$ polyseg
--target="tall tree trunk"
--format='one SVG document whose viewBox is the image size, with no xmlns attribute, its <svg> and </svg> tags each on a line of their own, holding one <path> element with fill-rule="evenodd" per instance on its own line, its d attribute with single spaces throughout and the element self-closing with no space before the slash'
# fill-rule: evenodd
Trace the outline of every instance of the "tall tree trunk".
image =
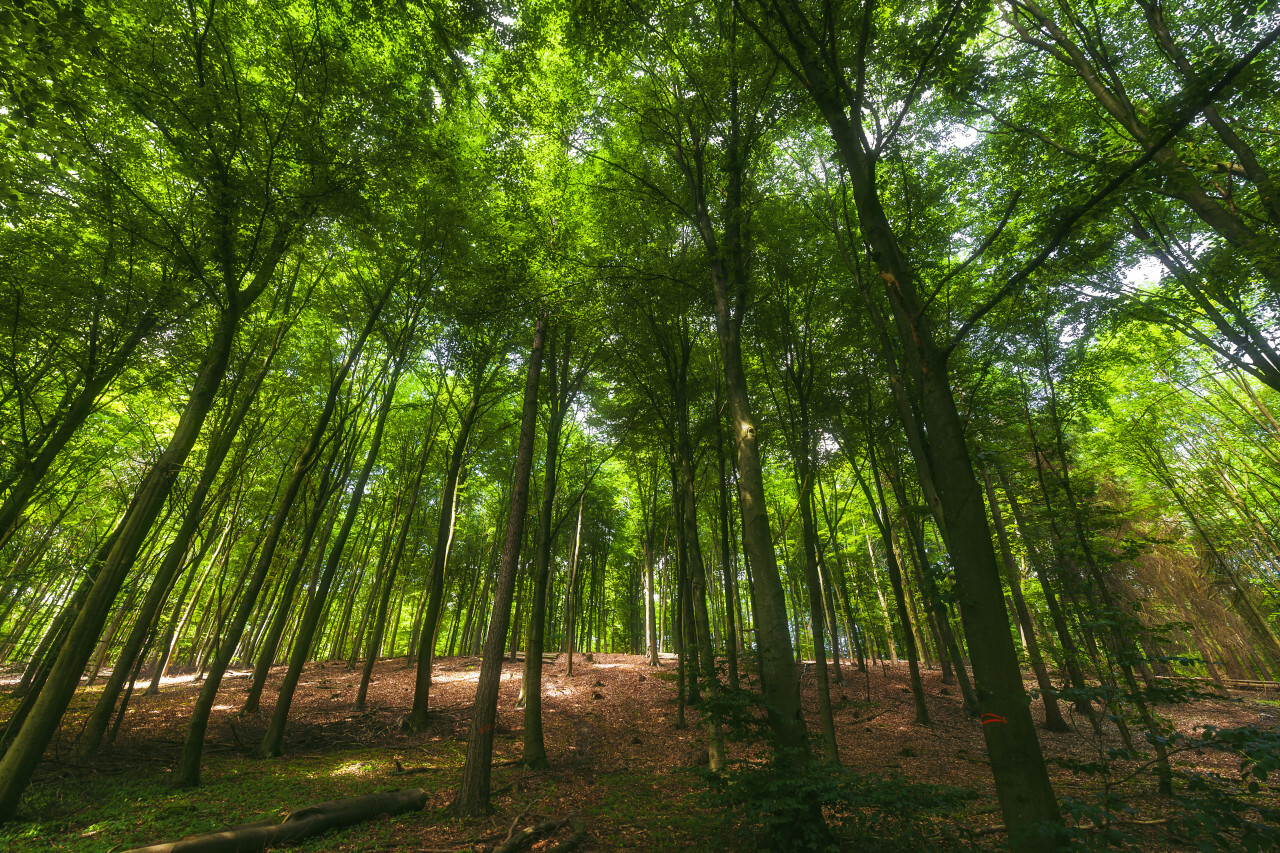
<svg viewBox="0 0 1280 853">
<path fill-rule="evenodd" d="M 736 454 L 744 550 L 751 569 L 757 643 L 761 682 L 776 749 L 783 760 L 807 761 L 809 754 L 808 736 L 803 717 L 794 653 L 787 625 L 786 603 L 770 532 L 759 447 L 742 361 L 740 331 L 746 295 L 744 286 L 731 296 L 731 284 L 718 257 L 713 263 L 712 273 L 717 331 L 725 373 L 726 391 L 731 413 Z M 739 255 L 743 247 L 731 245 L 725 248 L 733 256 Z M 731 308 L 731 299 L 736 299 L 738 306 L 736 313 Z"/>
<path fill-rule="evenodd" d="M 226 370 L 243 311 L 249 307 L 236 291 L 228 294 L 228 305 L 221 311 L 212 339 L 169 444 L 142 481 L 117 529 L 112 548 L 95 572 L 94 584 L 68 633 L 37 702 L 0 762 L 0 823 L 14 818 L 19 799 L 64 715 L 111 606 L 155 520 L 162 509 L 212 407 Z M 284 245 L 278 245 L 278 253 L 283 253 Z"/>
<path fill-rule="evenodd" d="M 814 516 L 811 478 L 813 474 L 807 459 L 799 467 L 800 492 L 799 496 L 802 525 L 804 572 L 808 596 L 815 660 L 815 671 L 818 690 L 819 708 L 824 760 L 835 765 L 839 763 L 838 745 L 835 738 L 834 719 L 831 704 L 826 645 L 823 590 L 818 562 L 818 548 L 816 524 Z"/>
<path fill-rule="evenodd" d="M 572 673 L 575 639 L 575 610 L 580 607 L 574 585 L 578 575 L 579 558 L 581 547 L 582 521 L 585 504 L 585 494 L 586 486 L 584 482 L 583 490 L 579 497 L 579 504 L 573 544 L 571 551 L 570 562 L 564 604 L 564 630 L 561 651 L 566 654 L 566 677 L 571 677 Z"/>
<path fill-rule="evenodd" d="M 729 526 L 730 503 L 727 485 L 726 462 L 723 435 L 723 420 L 720 402 L 720 386 L 717 382 L 713 402 L 713 415 L 716 425 L 717 489 L 717 503 L 726 625 L 726 640 L 727 676 L 730 689 L 735 691 L 739 688 L 738 641 L 739 634 L 738 619 L 738 605 L 735 587 L 736 571 L 734 556 L 735 552 Z"/>
<path fill-rule="evenodd" d="M 571 375 L 573 331 L 566 328 L 562 334 L 559 348 L 553 332 L 546 340 L 549 386 L 542 497 L 539 514 L 525 645 L 525 658 L 522 676 L 522 694 L 524 702 L 524 731 L 521 766 L 530 769 L 544 769 L 549 766 L 545 746 L 542 721 L 542 672 L 547 610 L 547 590 L 551 561 L 555 499 L 562 424 L 584 374 L 583 368 Z"/>
<path fill-rule="evenodd" d="M 654 535 L 656 523 L 656 468 L 651 467 L 649 472 L 650 476 L 650 487 L 647 493 L 641 487 L 642 543 L 642 557 L 644 564 L 644 589 L 645 645 L 650 666 L 659 666 L 658 645 L 659 626 L 656 611 L 656 603 L 658 596 L 654 574 Z M 636 476 L 639 485 L 640 473 Z"/>
<path fill-rule="evenodd" d="M 1041 342 L 1044 375 L 1049 393 L 1048 398 L 1050 419 L 1060 469 L 1057 473 L 1067 501 L 1074 533 L 1093 582 L 1094 590 L 1104 607 L 1111 612 L 1109 637 L 1113 658 L 1117 664 L 1139 718 L 1150 734 L 1152 746 L 1156 756 L 1156 773 L 1160 792 L 1167 796 L 1172 794 L 1172 773 L 1164 740 L 1165 733 L 1149 706 L 1135 679 L 1130 659 L 1141 656 L 1125 620 L 1130 614 L 1125 613 L 1106 583 L 1106 579 L 1098 562 L 1084 524 L 1084 512 L 1076 496 L 1070 473 L 1070 465 L 1057 404 L 1057 395 L 1049 365 L 1049 343 L 1046 336 Z M 1036 442 L 1034 429 L 1031 434 L 1034 450 Z M 1037 450 L 1038 458 L 1045 455 Z"/>
<path fill-rule="evenodd" d="M 899 246 L 897 234 L 882 206 L 877 178 L 878 149 L 871 148 L 863 131 L 865 88 L 849 86 L 847 66 L 822 51 L 816 31 L 797 3 L 771 8 L 771 14 L 788 23 L 787 37 L 797 57 L 791 67 L 808 83 L 806 88 L 830 128 L 836 152 L 847 172 L 860 231 L 859 237 L 867 246 L 892 310 L 895 329 L 913 380 L 928 444 L 923 453 L 913 446 L 918 469 L 936 485 L 939 517 L 956 572 L 962 619 L 972 658 L 986 743 L 1004 819 L 1015 851 L 1065 847 L 1061 817 L 1030 713 L 1004 606 L 998 566 L 965 438 L 964 424 L 957 409 L 948 364 L 951 349 L 937 341 L 927 303 L 917 295 L 916 271 Z M 870 30 L 853 60 L 859 81 L 864 77 Z"/>
<path fill-rule="evenodd" d="M 452 546 L 456 516 L 459 480 L 471 431 L 480 412 L 489 369 L 486 363 L 475 378 L 470 400 L 461 415 L 450 458 L 440 501 L 441 507 L 427 595 L 426 609 L 419 627 L 418 650 L 418 663 L 412 709 L 401 725 L 405 730 L 415 732 L 424 730 L 428 724 L 429 698 L 434 657 L 445 586 L 445 571 Z"/>
<path fill-rule="evenodd" d="M 259 713 L 261 696 L 271 669 L 277 659 L 281 640 L 294 614 L 293 604 L 298 584 L 311 553 L 311 546 L 317 530 L 323 529 L 316 557 L 315 575 L 318 576 L 324 557 L 324 549 L 340 502 L 331 499 L 346 485 L 351 465 L 351 456 L 347 453 L 343 462 L 338 460 L 344 444 L 342 435 L 346 418 L 341 416 L 332 439 L 329 458 L 320 466 L 320 476 L 311 510 L 307 516 L 294 559 L 287 574 L 281 579 L 276 608 L 269 621 L 265 636 L 261 642 L 247 695 L 240 712 L 247 714 Z"/>
<path fill-rule="evenodd" d="M 1087 687 L 1081 666 L 1082 654 L 1072 634 L 1042 559 L 1035 559 L 1037 553 L 1035 540 L 1031 538 L 1029 525 L 1003 468 L 997 464 L 995 468 L 1004 490 L 1020 536 L 1026 548 L 1033 556 L 1032 563 L 1049 611 L 1063 656 L 1063 660 L 1069 682 L 1079 698 L 1074 703 L 1077 711 L 1092 720 L 1094 727 L 1098 727 L 1092 704 L 1085 696 Z"/>
<path fill-rule="evenodd" d="M 428 439 L 423 446 L 408 494 L 409 500 L 385 577 L 382 582 L 373 628 L 370 634 L 359 686 L 354 704 L 356 710 L 364 710 L 373 669 L 377 659 L 384 635 L 391 593 L 405 552 L 405 546 L 414 517 L 424 472 L 434 444 L 435 401 L 427 428 Z M 394 629 L 389 653 L 394 654 L 395 636 Z"/>
<path fill-rule="evenodd" d="M 255 754 L 258 758 L 277 757 L 282 754 L 284 733 L 293 696 L 324 607 L 350 533 L 358 516 L 367 483 L 379 453 L 385 425 L 406 360 L 408 345 L 413 336 L 412 329 L 407 329 L 402 350 L 396 357 L 377 415 L 377 420 L 368 448 L 364 465 L 353 487 L 345 517 L 337 537 L 331 546 L 327 562 L 314 595 L 300 624 L 287 671 L 280 687 L 276 704 L 266 732 Z"/>
<path fill-rule="evenodd" d="M 693 453 L 688 430 L 687 403 L 681 400 L 676 414 L 679 426 L 678 448 L 681 480 L 682 523 L 688 559 L 689 581 L 692 614 L 696 638 L 696 646 L 702 678 L 713 699 L 719 694 L 720 689 L 716 671 L 707 598 L 708 581 L 698 536 Z M 724 768 L 726 758 L 723 733 L 719 721 L 710 713 L 703 712 L 701 716 L 706 734 L 709 766 L 714 773 Z"/>
<path fill-rule="evenodd" d="M 952 628 L 950 614 L 937 584 L 935 569 L 926 549 L 922 527 L 923 522 L 915 513 L 904 510 L 902 514 L 905 522 L 912 547 L 909 553 L 916 564 L 927 604 L 941 641 L 944 660 L 949 661 L 960 687 L 965 711 L 972 716 L 979 716 L 979 703 L 966 667 L 960 644 Z M 909 503 L 903 477 L 897 476 L 890 478 L 900 507 L 907 507 Z"/>
<path fill-rule="evenodd" d="M 513 475 L 513 482 L 492 613 L 487 634 L 473 709 L 473 716 L 462 779 L 452 808 L 460 817 L 486 813 L 489 809 L 493 738 L 505 642 L 508 629 L 529 495 L 529 484 L 537 419 L 537 397 L 546 327 L 546 318 L 539 318 L 535 327 L 524 393 L 520 435 Z"/>
<path fill-rule="evenodd" d="M 689 554 L 684 517 L 684 505 L 679 456 L 673 443 L 672 451 L 669 456 L 671 485 L 672 526 L 675 530 L 676 563 L 675 574 L 677 621 L 673 630 L 679 632 L 676 647 L 678 658 L 678 695 L 683 698 L 678 715 L 679 724 L 684 725 L 684 705 L 696 705 L 700 700 L 700 673 L 697 631 L 694 620 L 690 581 Z"/>
<path fill-rule="evenodd" d="M 250 381 L 239 402 L 229 414 L 210 442 L 199 480 L 189 499 L 186 512 L 160 566 L 153 577 L 133 628 L 117 656 L 115 666 L 85 724 L 78 747 L 80 755 L 91 755 L 97 751 L 131 666 L 162 606 L 204 513 L 206 498 L 267 373 L 290 324 L 286 321 L 279 326 L 273 342 L 260 368 Z"/>
<path fill-rule="evenodd" d="M 875 487 L 874 494 L 860 470 L 854 469 L 868 503 L 873 511 L 873 518 L 880 535 L 899 620 L 902 625 L 908 660 L 911 686 L 916 708 L 915 722 L 919 725 L 931 725 L 921 679 L 919 665 L 919 655 L 905 599 L 906 592 L 894 542 L 890 519 L 881 484 L 874 444 L 868 441 L 868 450 L 870 454 L 869 465 Z"/>
</svg>

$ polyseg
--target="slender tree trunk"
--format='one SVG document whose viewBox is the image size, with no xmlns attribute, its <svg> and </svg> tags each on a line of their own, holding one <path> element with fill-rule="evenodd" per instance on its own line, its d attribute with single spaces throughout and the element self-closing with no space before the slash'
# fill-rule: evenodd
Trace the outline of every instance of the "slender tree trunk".
<svg viewBox="0 0 1280 853">
<path fill-rule="evenodd" d="M 986 743 L 1004 819 L 1015 851 L 1057 849 L 1065 846 L 1060 813 L 1029 711 L 1005 611 L 999 572 L 965 438 L 964 424 L 956 407 L 948 365 L 951 350 L 936 340 L 928 303 L 917 296 L 916 271 L 899 246 L 898 238 L 881 203 L 877 164 L 879 152 L 868 145 L 863 129 L 865 110 L 863 103 L 848 103 L 850 96 L 862 97 L 863 88 L 849 88 L 846 68 L 819 51 L 812 38 L 814 31 L 796 23 L 804 12 L 794 5 L 776 12 L 791 24 L 787 37 L 797 54 L 793 68 L 809 82 L 807 89 L 830 128 L 838 156 L 848 175 L 862 240 L 867 245 L 893 312 L 895 330 L 910 368 L 928 444 L 923 454 L 912 448 L 918 466 L 937 487 L 938 509 L 955 569 L 965 633 L 971 650 Z M 859 54 L 857 74 L 861 74 L 866 54 Z"/>
<path fill-rule="evenodd" d="M 960 687 L 965 711 L 972 716 L 980 715 L 978 699 L 965 665 L 964 656 L 955 632 L 952 628 L 950 614 L 937 586 L 935 570 L 926 550 L 921 519 L 909 512 L 904 512 L 903 516 L 912 545 L 911 553 L 917 567 L 927 602 L 942 643 L 945 659 L 949 660 Z M 895 492 L 902 506 L 907 504 L 905 488 L 900 478 L 893 478 Z"/>
<path fill-rule="evenodd" d="M 571 551 L 570 563 L 564 605 L 564 633 L 561 647 L 561 651 L 567 655 L 566 664 L 566 677 L 572 677 L 572 672 L 575 640 L 574 629 L 575 623 L 574 612 L 579 606 L 575 589 L 581 546 L 582 520 L 585 502 L 585 485 L 580 497 L 573 545 Z"/>
<path fill-rule="evenodd" d="M 143 480 L 117 530 L 111 550 L 105 555 L 84 605 L 68 633 L 37 702 L 0 762 L 0 823 L 14 818 L 19 799 L 65 713 L 109 610 L 153 524 L 162 509 L 209 412 L 225 374 L 243 311 L 249 307 L 234 292 L 219 318 L 213 338 L 169 444 Z"/>
<path fill-rule="evenodd" d="M 571 377 L 572 333 L 567 328 L 562 335 L 558 353 L 554 333 L 546 341 L 549 386 L 542 501 L 540 505 L 525 646 L 525 658 L 522 677 L 522 693 L 524 701 L 524 731 L 521 766 L 530 769 L 544 769 L 549 766 L 545 746 L 542 719 L 542 673 L 547 611 L 547 595 L 553 539 L 553 521 L 562 423 L 583 374 Z"/>
<path fill-rule="evenodd" d="M 908 659 L 911 685 L 916 707 L 916 723 L 920 725 L 931 725 L 919 669 L 919 654 L 906 601 L 906 591 L 895 545 L 887 507 L 881 485 L 874 445 L 869 442 L 870 466 L 875 488 L 874 494 L 861 472 L 857 471 L 858 479 L 869 505 L 873 510 L 873 517 L 880 534 L 899 620 L 902 625 Z"/>
<path fill-rule="evenodd" d="M 719 694 L 719 683 L 716 672 L 707 597 L 708 580 L 698 537 L 694 480 L 695 476 L 692 449 L 688 429 L 687 406 L 681 393 L 677 415 L 679 426 L 679 454 L 681 481 L 682 518 L 685 546 L 687 550 L 692 614 L 697 643 L 696 648 L 704 682 L 713 699 Z M 710 713 L 701 713 L 702 720 L 706 734 L 710 770 L 719 772 L 725 765 L 725 748 L 723 735 L 719 721 Z"/>
<path fill-rule="evenodd" d="M 482 394 L 489 368 L 486 364 L 475 381 L 469 403 L 461 415 L 440 500 L 441 508 L 427 596 L 426 609 L 419 628 L 418 651 L 418 668 L 416 673 L 414 698 L 411 711 L 402 723 L 404 729 L 415 732 L 424 730 L 427 726 L 433 663 L 444 594 L 445 572 L 453 540 L 456 517 L 459 480 L 471 431 L 480 412 Z"/>
<path fill-rule="evenodd" d="M 648 495 L 652 498 L 653 506 L 646 499 L 643 490 L 641 496 L 642 524 L 642 556 L 644 564 L 644 588 L 645 640 L 649 666 L 660 666 L 658 654 L 658 636 L 659 630 L 656 609 L 657 589 L 655 585 L 654 568 L 654 527 L 656 523 L 656 483 L 651 475 Z"/>
<path fill-rule="evenodd" d="M 382 582 L 373 628 L 370 634 L 359 686 L 354 705 L 356 710 L 364 710 L 372 673 L 383 639 L 391 594 L 405 550 L 405 546 L 415 513 L 422 479 L 434 443 L 435 403 L 427 428 L 429 437 L 422 449 L 409 491 L 409 500 L 385 577 Z M 388 653 L 394 654 L 396 634 L 394 628 Z M 394 626 L 398 628 L 399 618 Z"/>
<path fill-rule="evenodd" d="M 473 716 L 462 779 L 452 809 L 460 816 L 480 815 L 489 811 L 490 784 L 493 738 L 505 642 L 508 629 L 529 494 L 529 484 L 537 419 L 537 398 L 546 326 L 545 318 L 538 319 L 531 348 L 523 401 L 520 437 L 513 474 L 513 482 L 492 613 L 487 634 L 473 709 Z"/>
<path fill-rule="evenodd" d="M 311 545 L 327 509 L 329 514 L 317 553 L 316 575 L 324 558 L 324 547 L 333 523 L 333 515 L 339 503 L 330 499 L 346 484 L 349 468 L 347 462 L 339 463 L 338 457 L 342 447 L 341 432 L 345 418 L 339 422 L 329 458 L 320 468 L 321 474 L 311 510 L 307 517 L 295 557 L 286 576 L 282 579 L 275 611 L 271 616 L 269 626 L 257 652 L 257 658 L 247 696 L 241 710 L 245 714 L 258 713 L 261 695 L 278 654 L 281 640 L 294 612 L 293 605 L 298 583 L 311 552 Z M 341 471 L 334 472 L 337 465 L 343 466 Z"/>
<path fill-rule="evenodd" d="M 735 586 L 736 574 L 733 541 L 729 531 L 730 503 L 727 485 L 726 462 L 723 438 L 723 420 L 721 412 L 719 386 L 718 382 L 715 391 L 713 413 L 716 425 L 716 450 L 718 471 L 717 484 L 717 501 L 726 623 L 726 649 L 728 685 L 735 692 L 739 687 L 738 658 L 739 634 L 738 605 Z"/>
<path fill-rule="evenodd" d="M 357 359 L 391 291 L 389 285 L 375 306 L 349 354 L 331 382 L 327 396 L 316 423 L 294 466 L 293 471 L 269 529 L 264 538 L 252 576 L 220 644 L 192 712 L 175 781 L 177 785 L 186 787 L 199 785 L 204 737 L 214 700 L 226 670 L 230 664 L 246 625 L 255 605 L 258 594 L 272 564 L 278 542 L 302 484 L 322 447 L 322 441 L 336 406 L 338 395 L 352 366 Z"/>
<path fill-rule="evenodd" d="M 385 425 L 406 358 L 408 345 L 414 334 L 411 328 L 405 331 L 404 349 L 396 358 L 377 416 L 377 421 L 368 448 L 364 465 L 353 488 L 344 520 L 338 535 L 330 549 L 328 560 L 315 593 L 300 624 L 288 670 L 281 684 L 275 708 L 262 741 L 255 753 L 257 757 L 277 757 L 282 754 L 284 733 L 293 696 L 310 648 L 312 637 L 318 626 L 320 614 L 325 604 L 350 533 L 358 516 L 367 483 L 379 453 Z"/>
<path fill-rule="evenodd" d="M 1061 713 L 1053 686 L 1043 659 L 1035 633 L 1034 622 L 1022 594 L 1020 574 L 1012 554 L 1005 524 L 989 473 L 984 470 L 984 481 L 992 518 L 1005 567 L 1007 581 L 1018 617 L 1023 629 L 1028 656 L 1037 681 L 1045 708 L 1046 718 L 1045 726 L 1048 731 L 1065 732 L 1070 730 Z"/>
<path fill-rule="evenodd" d="M 206 498 L 267 373 L 288 327 L 288 323 L 282 323 L 263 363 L 243 393 L 240 402 L 228 416 L 210 443 L 200 477 L 190 498 L 186 512 L 160 566 L 153 577 L 150 587 L 138 613 L 138 617 L 117 658 L 115 667 L 86 722 L 78 747 L 80 755 L 91 755 L 98 749 L 134 657 L 138 654 L 157 613 L 162 607 L 202 516 Z"/>
</svg>

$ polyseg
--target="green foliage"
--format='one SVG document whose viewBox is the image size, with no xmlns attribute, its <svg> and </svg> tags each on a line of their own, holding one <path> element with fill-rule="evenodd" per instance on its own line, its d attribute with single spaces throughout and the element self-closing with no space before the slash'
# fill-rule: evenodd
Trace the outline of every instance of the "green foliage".
<svg viewBox="0 0 1280 853">
<path fill-rule="evenodd" d="M 35 782 L 28 797 L 23 820 L 0 827 L 0 848 L 18 850 L 38 843 L 61 850 L 87 853 L 112 848 L 124 849 L 262 820 L 278 820 L 288 811 L 321 801 L 404 787 L 403 780 L 385 777 L 381 770 L 390 764 L 391 754 L 364 748 L 340 750 L 323 755 L 298 756 L 279 763 L 213 758 L 201 789 L 179 790 L 170 786 L 166 771 L 132 768 L 127 776 L 112 772 L 84 774 L 75 785 Z M 309 843 L 313 849 L 335 847 L 335 838 L 327 836 Z M 416 779 L 415 785 L 431 787 L 434 781 L 426 776 Z M 460 766 L 460 758 L 450 759 Z"/>
<path fill-rule="evenodd" d="M 894 774 L 868 774 L 813 760 L 799 761 L 784 750 L 773 750 L 768 761 L 751 760 L 732 762 L 720 773 L 698 770 L 708 781 L 708 801 L 735 810 L 758 835 L 762 850 L 828 850 L 845 839 L 856 840 L 859 849 L 871 851 L 966 849 L 957 833 L 939 825 L 937 818 L 960 809 L 977 794 L 968 788 L 918 783 Z M 712 717 L 722 726 L 726 740 L 748 745 L 766 743 L 772 732 L 766 719 L 768 708 L 757 693 L 746 689 L 732 690 L 722 687 L 717 691 L 708 691 L 698 707 L 701 714 Z M 815 820 L 819 811 L 826 822 Z"/>
<path fill-rule="evenodd" d="M 940 824 L 938 818 L 956 813 L 977 795 L 971 789 L 919 783 L 894 774 L 868 774 L 813 761 L 800 765 L 774 761 L 763 764 L 738 761 L 720 774 L 707 773 L 710 800 L 736 810 L 748 824 L 759 831 L 761 850 L 795 851 L 830 850 L 844 840 L 867 852 L 919 850 L 958 850 L 973 849 L 958 833 Z M 811 818 L 819 808 L 831 830 Z"/>
<path fill-rule="evenodd" d="M 1170 754 L 1209 751 L 1227 754 L 1238 760 L 1236 776 L 1198 770 L 1174 769 L 1176 785 L 1171 799 L 1162 807 L 1166 821 L 1161 831 L 1202 851 L 1259 851 L 1276 849 L 1280 842 L 1280 809 L 1275 804 L 1274 774 L 1280 769 L 1280 731 L 1256 726 L 1221 728 L 1207 724 L 1191 735 L 1174 732 L 1166 736 L 1147 735 L 1162 740 Z M 1135 751 L 1117 748 L 1101 750 L 1095 761 L 1057 760 L 1059 765 L 1103 783 L 1094 799 L 1067 797 L 1063 802 L 1076 827 L 1070 830 L 1075 844 L 1082 850 L 1145 850 L 1139 828 L 1143 823 L 1135 807 L 1133 791 L 1124 786 L 1149 765 L 1139 763 L 1137 772 L 1130 768 L 1146 756 Z"/>
<path fill-rule="evenodd" d="M 0 500 L 40 469 L 0 540 L 0 655 L 10 664 L 29 656 L 172 433 L 219 305 L 253 280 L 275 235 L 289 238 L 284 260 L 243 323 L 222 395 L 147 549 L 158 558 L 170 543 L 205 449 L 286 317 L 287 334 L 218 479 L 195 541 L 213 546 L 193 563 L 176 612 L 178 665 L 188 664 L 226 611 L 326 389 L 379 292 L 392 290 L 342 406 L 347 428 L 324 438 L 357 459 L 368 436 L 369 397 L 403 318 L 423 312 L 423 331 L 397 394 L 352 550 L 334 587 L 350 615 L 372 600 L 389 541 L 405 531 L 395 582 L 392 653 L 408 645 L 441 511 L 439 471 L 472 377 L 488 401 L 465 453 L 445 593 L 450 626 L 476 601 L 506 506 L 527 315 L 545 312 L 595 349 L 566 433 L 558 516 L 586 470 L 619 448 L 586 489 L 584 535 L 592 557 L 590 630 L 618 650 L 644 633 L 644 561 L 656 565 L 659 632 L 670 631 L 675 556 L 664 470 L 677 409 L 663 364 L 678 333 L 691 342 L 687 397 L 703 552 L 736 572 L 739 603 L 751 601 L 748 568 L 719 544 L 719 464 L 734 457 L 707 280 L 715 263 L 747 270 L 732 295 L 766 478 L 766 505 L 800 654 L 808 655 L 797 497 L 814 488 L 825 567 L 863 644 L 884 649 L 908 628 L 882 609 L 887 579 L 853 470 L 876 464 L 892 486 L 915 598 L 943 612 L 963 596 L 902 430 L 913 404 L 896 405 L 885 377 L 913 393 L 909 351 L 879 337 L 893 306 L 855 219 L 851 186 L 779 26 L 783 8 L 810 16 L 848 83 L 884 213 L 926 296 L 918 319 L 946 338 L 992 298 L 999 304 L 941 359 L 983 467 L 1002 468 L 1018 535 L 1011 550 L 1046 579 L 1025 594 L 1043 627 L 1055 589 L 1094 687 L 1058 694 L 1100 703 L 1115 721 L 1135 708 L 1211 696 L 1192 682 L 1161 681 L 1137 691 L 1113 686 L 1123 666 L 1199 676 L 1222 659 L 1280 674 L 1276 591 L 1280 382 L 1264 369 L 1279 314 L 1274 180 L 1277 153 L 1276 48 L 1263 53 L 1214 104 L 1096 208 L 1016 291 L 1002 290 L 1075 206 L 1129 167 L 1273 22 L 1276 2 L 1058 3 L 1042 13 L 1031 4 L 679 2 L 369 3 L 232 0 L 183 6 L 148 0 L 29 0 L 0 7 Z M 1176 831 L 1203 844 L 1263 844 L 1270 815 L 1254 800 L 1274 769 L 1263 735 L 1215 740 L 1241 757 L 1248 779 L 1181 779 L 1188 818 Z M 764 803 L 783 803 L 781 826 L 825 802 L 842 833 L 889 800 L 885 781 L 756 768 L 721 792 L 776 836 Z M 753 692 L 705 689 L 702 708 L 743 744 L 767 742 L 769 711 Z M 320 557 L 347 490 L 319 494 L 314 474 L 301 503 L 334 510 L 314 543 L 301 543 L 303 509 L 295 509 L 267 588 L 274 591 L 288 565 Z M 896 837 L 942 843 L 927 827 L 934 791 L 914 788 Z M 1100 779 L 1144 754 L 1106 749 L 1072 768 Z M 339 605 L 318 648 L 356 645 Z M 1146 744 L 1191 749 L 1158 717 Z M 1104 799 L 1073 814 L 1103 822 L 1125 804 Z M 1110 826 L 1080 833 L 1081 844 L 1125 843 Z M 1069 643 L 1045 634 L 1046 655 L 1063 663 Z M 717 576 L 710 603 L 721 612 L 728 595 Z M 155 561 L 147 558 L 130 582 L 141 590 Z M 1099 73 L 1079 73 L 1071 43 Z M 812 456 L 812 479 L 792 464 Z"/>
</svg>

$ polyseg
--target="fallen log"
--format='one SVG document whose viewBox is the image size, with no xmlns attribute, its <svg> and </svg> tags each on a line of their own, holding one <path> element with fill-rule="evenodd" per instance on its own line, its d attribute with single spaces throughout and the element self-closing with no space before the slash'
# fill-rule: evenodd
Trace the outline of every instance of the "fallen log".
<svg viewBox="0 0 1280 853">
<path fill-rule="evenodd" d="M 248 853 L 276 845 L 287 844 L 334 829 L 346 827 L 383 815 L 393 815 L 420 810 L 425 806 L 427 795 L 423 789 L 406 789 L 319 803 L 292 812 L 280 823 L 260 822 L 133 849 L 125 853 Z"/>
</svg>

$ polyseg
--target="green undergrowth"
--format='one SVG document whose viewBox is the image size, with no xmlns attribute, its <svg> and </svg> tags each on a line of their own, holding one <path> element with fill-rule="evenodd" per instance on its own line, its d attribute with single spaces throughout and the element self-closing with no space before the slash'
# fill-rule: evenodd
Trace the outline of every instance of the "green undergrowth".
<svg viewBox="0 0 1280 853">
<path fill-rule="evenodd" d="M 733 843 L 740 829 L 728 811 L 715 807 L 708 808 L 699 784 L 691 775 L 682 779 L 646 774 L 618 773 L 598 776 L 596 780 L 598 799 L 584 811 L 588 826 L 604 821 L 609 827 L 609 849 L 722 851 L 732 849 L 746 849 L 745 845 Z"/>
<path fill-rule="evenodd" d="M 265 761 L 219 756 L 208 759 L 200 788 L 176 789 L 170 783 L 171 771 L 131 762 L 126 770 L 63 767 L 60 772 L 45 776 L 29 788 L 18 822 L 0 826 L 0 850 L 28 850 L 99 851 L 129 848 L 258 821 L 281 819 L 287 812 L 322 801 L 409 787 L 431 788 L 455 777 L 446 772 L 400 777 L 387 772 L 398 753 L 388 749 L 351 748 L 319 754 L 307 754 Z M 366 826 L 318 837 L 295 849 L 319 850 L 336 848 L 349 833 L 372 831 Z M 406 758 L 405 763 L 417 766 L 419 760 Z"/>
<path fill-rule="evenodd" d="M 19 822 L 0 826 L 0 851 L 52 850 L 79 853 L 117 851 L 264 820 L 279 821 L 290 811 L 322 801 L 403 788 L 422 787 L 430 793 L 451 793 L 461 773 L 463 755 L 457 743 L 432 743 L 425 748 L 351 747 L 328 752 L 298 754 L 264 762 L 235 755 L 209 756 L 199 789 L 174 789 L 170 769 L 123 756 L 80 768 L 57 764 L 43 772 L 27 792 Z M 725 841 L 741 835 L 731 814 L 707 806 L 701 795 L 702 786 L 695 776 L 621 772 L 596 775 L 588 800 L 579 811 L 594 837 L 607 840 L 607 849 L 711 851 L 752 848 L 751 843 L 725 848 Z M 417 850 L 413 837 L 421 831 L 396 825 L 410 820 L 428 828 L 435 824 L 460 829 L 456 817 L 429 808 L 428 813 L 372 821 L 305 841 L 289 850 L 320 851 Z M 554 773 L 525 775 L 517 801 L 532 797 L 544 811 L 568 808 L 563 798 L 582 794 L 576 781 L 571 785 Z M 475 843 L 492 833 L 491 819 L 474 822 Z M 406 769 L 431 768 L 430 772 L 402 776 L 391 772 L 397 758 Z M 511 815 L 495 818 L 505 826 Z"/>
<path fill-rule="evenodd" d="M 702 771 L 709 783 L 706 800 L 739 815 L 743 828 L 755 832 L 758 851 L 821 851 L 855 849 L 869 853 L 898 853 L 921 850 L 942 851 L 975 850 L 975 846 L 953 827 L 954 816 L 964 812 L 978 796 L 972 789 L 915 782 L 894 773 L 862 773 L 846 768 L 813 761 L 783 769 L 774 764 L 735 763 L 719 774 Z"/>
</svg>

